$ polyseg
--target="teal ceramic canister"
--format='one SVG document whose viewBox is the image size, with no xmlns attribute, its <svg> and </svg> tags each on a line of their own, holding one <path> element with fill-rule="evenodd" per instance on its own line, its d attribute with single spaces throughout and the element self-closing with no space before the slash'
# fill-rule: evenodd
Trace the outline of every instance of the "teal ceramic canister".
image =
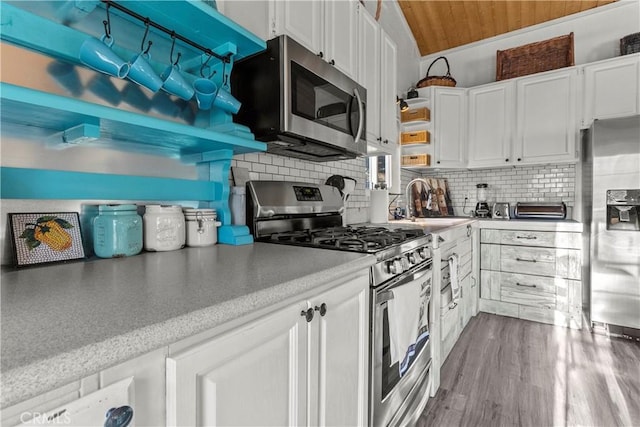
<svg viewBox="0 0 640 427">
<path fill-rule="evenodd" d="M 99 212 L 93 223 L 93 241 L 94 251 L 97 256 L 101 258 L 109 258 L 131 256 L 140 253 L 143 247 L 143 219 L 137 212 L 137 206 L 133 204 L 124 204 L 120 205 L 99 205 Z"/>
</svg>

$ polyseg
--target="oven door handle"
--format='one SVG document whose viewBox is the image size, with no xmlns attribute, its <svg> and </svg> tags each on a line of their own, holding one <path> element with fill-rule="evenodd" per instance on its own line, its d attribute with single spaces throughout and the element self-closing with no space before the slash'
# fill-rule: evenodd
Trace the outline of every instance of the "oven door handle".
<svg viewBox="0 0 640 427">
<path fill-rule="evenodd" d="M 394 298 L 385 298 L 386 293 L 393 294 L 392 290 L 397 287 L 405 284 L 419 279 L 428 274 L 432 273 L 432 263 L 430 262 L 417 271 L 412 272 L 409 274 L 403 275 L 384 286 L 380 288 L 376 291 L 376 303 L 387 301 Z"/>
<path fill-rule="evenodd" d="M 387 290 L 379 293 L 377 297 L 377 302 L 380 304 L 387 302 L 390 300 L 394 299 L 394 295 L 392 290 Z"/>
</svg>

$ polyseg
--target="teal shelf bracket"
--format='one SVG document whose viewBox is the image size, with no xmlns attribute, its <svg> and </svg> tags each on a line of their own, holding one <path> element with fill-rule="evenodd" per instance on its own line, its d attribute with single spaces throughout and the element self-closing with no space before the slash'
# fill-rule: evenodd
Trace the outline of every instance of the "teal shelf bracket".
<svg viewBox="0 0 640 427">
<path fill-rule="evenodd" d="M 231 150 L 218 150 L 209 152 L 183 157 L 182 161 L 195 162 L 197 171 L 198 179 L 211 182 L 214 186 L 216 196 L 215 200 L 206 202 L 206 206 L 202 206 L 216 209 L 218 218 L 223 224 L 218 230 L 218 242 L 223 244 L 236 245 L 243 245 L 253 243 L 253 238 L 248 227 L 241 225 L 231 225 L 231 214 L 229 206 L 229 197 L 230 193 L 229 182 L 229 175 L 233 151 Z"/>
</svg>

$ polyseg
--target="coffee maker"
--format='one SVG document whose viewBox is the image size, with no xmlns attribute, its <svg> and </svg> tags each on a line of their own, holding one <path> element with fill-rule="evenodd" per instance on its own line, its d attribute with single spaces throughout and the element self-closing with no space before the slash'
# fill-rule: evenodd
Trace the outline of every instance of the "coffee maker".
<svg viewBox="0 0 640 427">
<path fill-rule="evenodd" d="M 480 218 L 491 218 L 491 211 L 489 205 L 487 201 L 488 195 L 488 184 L 484 183 L 476 184 L 477 192 L 476 198 L 477 200 L 474 216 Z"/>
</svg>

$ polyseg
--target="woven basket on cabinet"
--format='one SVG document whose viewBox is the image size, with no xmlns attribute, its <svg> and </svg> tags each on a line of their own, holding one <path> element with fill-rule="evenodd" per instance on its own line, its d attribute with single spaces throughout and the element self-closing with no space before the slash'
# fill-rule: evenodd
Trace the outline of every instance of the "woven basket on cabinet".
<svg viewBox="0 0 640 427">
<path fill-rule="evenodd" d="M 571 66 L 575 65 L 574 62 L 574 36 L 572 31 L 570 34 L 501 51 L 497 51 L 496 77 L 496 81 L 508 79 Z"/>
</svg>

